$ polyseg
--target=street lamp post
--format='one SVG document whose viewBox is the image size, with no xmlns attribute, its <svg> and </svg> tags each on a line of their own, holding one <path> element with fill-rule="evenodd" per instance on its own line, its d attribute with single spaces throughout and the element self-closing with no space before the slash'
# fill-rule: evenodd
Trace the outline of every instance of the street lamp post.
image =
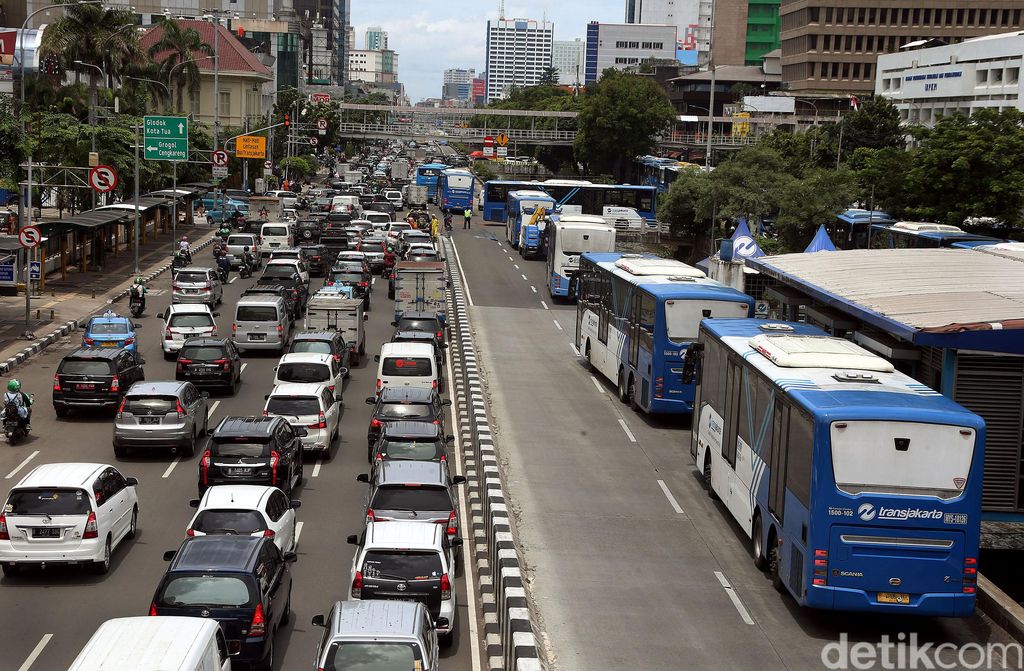
<svg viewBox="0 0 1024 671">
<path fill-rule="evenodd" d="M 96 129 L 97 125 L 96 108 L 97 102 L 95 88 L 90 97 L 89 121 L 91 130 L 91 152 L 96 153 Z M 102 79 L 106 80 L 106 74 L 100 66 L 84 62 L 80 60 L 75 60 L 74 64 L 82 66 L 97 69 L 100 73 Z M 96 190 L 92 190 L 92 208 L 96 209 Z"/>
<path fill-rule="evenodd" d="M 811 101 L 807 99 L 797 98 L 798 101 L 811 105 L 814 110 L 814 118 L 813 125 L 815 129 L 815 135 L 813 136 L 810 144 L 809 157 L 813 159 L 814 148 L 816 143 L 816 131 L 818 124 L 818 110 L 815 104 Z"/>
</svg>

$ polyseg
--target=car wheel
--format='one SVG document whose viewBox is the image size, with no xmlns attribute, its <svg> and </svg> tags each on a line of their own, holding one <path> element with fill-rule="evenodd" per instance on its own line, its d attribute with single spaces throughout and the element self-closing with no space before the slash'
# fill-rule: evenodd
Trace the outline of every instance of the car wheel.
<svg viewBox="0 0 1024 671">
<path fill-rule="evenodd" d="M 182 450 L 183 456 L 190 457 L 194 456 L 195 452 L 196 444 L 197 440 L 195 431 L 194 429 L 189 441 Z"/>
<path fill-rule="evenodd" d="M 272 634 L 269 641 L 269 648 L 267 653 L 257 666 L 257 668 L 266 671 L 272 671 L 274 666 L 274 639 Z M 275 630 L 274 634 L 276 634 Z"/>
<path fill-rule="evenodd" d="M 165 352 L 164 351 L 163 356 L 166 361 L 171 361 L 176 359 L 176 354 L 174 353 L 169 352 Z"/>
<path fill-rule="evenodd" d="M 104 554 L 102 560 L 91 563 L 91 569 L 94 574 L 103 575 L 109 572 L 111 555 L 111 539 L 108 537 L 104 545 Z"/>
<path fill-rule="evenodd" d="M 137 506 L 133 507 L 131 520 L 129 529 L 126 534 L 126 538 L 131 539 L 135 538 L 137 534 L 138 508 Z"/>
<path fill-rule="evenodd" d="M 14 576 L 20 574 L 20 566 L 16 564 L 3 564 L 2 569 L 5 576 Z"/>
<path fill-rule="evenodd" d="M 445 648 L 449 647 L 453 644 L 454 636 L 454 628 L 447 633 L 440 635 L 438 639 L 440 646 Z"/>
<path fill-rule="evenodd" d="M 284 624 L 288 622 L 290 618 L 292 613 L 291 608 L 291 589 L 290 587 L 286 603 L 285 609 L 282 615 L 281 623 Z M 294 543 L 292 549 L 294 552 Z"/>
<path fill-rule="evenodd" d="M 61 407 L 55 407 L 55 413 L 57 418 L 62 419 L 68 417 L 68 409 Z"/>
<path fill-rule="evenodd" d="M 120 446 L 114 445 L 113 450 L 115 457 L 119 459 L 123 459 L 127 457 L 128 453 L 127 448 Z"/>
</svg>

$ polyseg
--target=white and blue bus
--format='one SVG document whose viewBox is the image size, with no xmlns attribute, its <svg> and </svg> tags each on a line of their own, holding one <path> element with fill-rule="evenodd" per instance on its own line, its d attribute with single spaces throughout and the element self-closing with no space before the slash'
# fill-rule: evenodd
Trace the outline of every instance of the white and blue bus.
<svg viewBox="0 0 1024 671">
<path fill-rule="evenodd" d="M 426 186 L 428 201 L 433 202 L 437 199 L 437 191 L 439 178 L 443 170 L 447 169 L 449 166 L 438 163 L 431 163 L 418 166 L 415 169 L 415 184 L 419 186 Z"/>
<path fill-rule="evenodd" d="M 754 312 L 754 301 L 751 297 L 707 277 L 702 271 L 678 261 L 647 254 L 612 253 L 584 253 L 580 259 L 575 345 L 592 368 L 616 384 L 620 400 L 643 412 L 688 414 L 692 412 L 695 384 L 682 382 L 683 356 L 692 342 L 696 341 L 700 320 L 709 317 L 751 317 Z"/>
<path fill-rule="evenodd" d="M 484 221 L 505 223 L 508 193 L 518 190 L 540 190 L 548 194 L 568 213 L 603 216 L 606 207 L 633 208 L 641 218 L 648 221 L 655 221 L 656 188 L 652 186 L 595 184 L 580 180 L 552 180 L 542 181 L 491 180 L 484 184 L 482 208 Z"/>
<path fill-rule="evenodd" d="M 719 497 L 750 539 L 755 565 L 768 571 L 776 589 L 788 591 L 799 604 L 820 609 L 966 617 L 974 611 L 976 597 L 985 429 L 982 418 L 893 368 L 889 361 L 811 325 L 747 319 L 705 319 L 684 363 L 684 378 L 699 378 L 690 452 L 712 496 Z"/>
<path fill-rule="evenodd" d="M 555 200 L 545 192 L 536 190 L 519 190 L 508 193 L 507 200 L 506 239 L 513 248 L 517 249 L 523 258 L 539 255 L 542 251 L 541 247 L 542 243 L 541 236 L 545 224 L 542 220 L 532 225 L 528 225 L 539 207 L 543 208 L 547 216 L 554 212 L 556 204 Z"/>
<path fill-rule="evenodd" d="M 472 209 L 473 202 L 475 178 L 469 170 L 458 168 L 447 168 L 440 173 L 437 186 L 438 194 L 437 201 L 441 210 L 445 212 L 463 213 L 467 209 Z"/>
<path fill-rule="evenodd" d="M 565 215 L 547 226 L 545 234 L 546 241 L 547 283 L 548 292 L 552 299 L 566 298 L 574 301 L 577 293 L 577 277 L 581 255 L 588 252 L 611 252 L 615 251 L 616 229 L 601 217 L 586 215 Z"/>
</svg>

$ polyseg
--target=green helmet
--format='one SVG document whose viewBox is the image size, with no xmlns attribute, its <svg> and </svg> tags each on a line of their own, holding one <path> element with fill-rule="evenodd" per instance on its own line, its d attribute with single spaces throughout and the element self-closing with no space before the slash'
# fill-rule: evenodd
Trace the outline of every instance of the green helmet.
<svg viewBox="0 0 1024 671">
<path fill-rule="evenodd" d="M 16 379 L 11 379 L 8 383 L 7 387 L 8 391 L 16 393 L 20 391 L 21 387 L 20 382 Z"/>
<path fill-rule="evenodd" d="M 142 285 L 144 282 L 142 277 L 140 276 L 135 279 L 135 284 L 140 285 Z"/>
</svg>

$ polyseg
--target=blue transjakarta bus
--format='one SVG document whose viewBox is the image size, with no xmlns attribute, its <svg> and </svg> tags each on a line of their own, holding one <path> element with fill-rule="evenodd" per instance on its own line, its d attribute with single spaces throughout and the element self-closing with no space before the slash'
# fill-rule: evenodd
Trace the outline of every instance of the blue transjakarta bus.
<svg viewBox="0 0 1024 671">
<path fill-rule="evenodd" d="M 684 384 L 681 377 L 683 357 L 689 346 L 696 340 L 701 319 L 709 317 L 752 317 L 754 312 L 754 300 L 741 292 L 708 278 L 702 271 L 681 262 L 648 254 L 583 253 L 579 265 L 575 345 L 592 368 L 616 384 L 619 398 L 636 410 L 651 413 L 691 413 L 693 406 L 695 383 Z"/>
<path fill-rule="evenodd" d="M 554 212 L 556 203 L 554 199 L 542 190 L 517 190 L 509 193 L 507 198 L 506 239 L 513 248 L 517 249 L 523 258 L 541 255 L 542 250 L 541 234 L 545 225 L 545 218 Z M 543 213 L 537 211 L 543 208 Z"/>
<path fill-rule="evenodd" d="M 418 166 L 415 169 L 415 184 L 419 186 L 427 186 L 428 201 L 433 202 L 437 199 L 437 191 L 439 178 L 443 170 L 447 169 L 449 166 L 438 163 L 431 163 Z"/>
<path fill-rule="evenodd" d="M 898 221 L 890 225 L 882 224 L 872 224 L 870 230 L 869 247 L 874 249 L 897 248 L 942 248 L 967 245 L 957 243 L 992 244 L 1003 242 L 1001 239 L 970 233 L 957 226 L 927 222 L 916 222 Z"/>
<path fill-rule="evenodd" d="M 483 198 L 483 216 L 485 221 L 505 223 L 508 192 L 519 190 L 541 190 L 553 197 L 564 213 L 604 216 L 604 207 L 626 207 L 635 209 L 641 218 L 650 221 L 655 221 L 656 187 L 640 185 L 619 185 L 595 184 L 585 181 L 567 180 L 525 181 L 493 180 L 485 183 Z"/>
<path fill-rule="evenodd" d="M 811 325 L 747 319 L 705 319 L 684 363 L 684 378 L 699 380 L 690 451 L 712 495 L 720 499 L 751 540 L 755 565 L 768 571 L 777 590 L 787 590 L 801 605 L 821 609 L 964 617 L 974 612 L 976 597 L 985 429 L 982 418 L 895 369 L 887 360 Z"/>
<path fill-rule="evenodd" d="M 475 178 L 471 172 L 465 169 L 456 168 L 443 169 L 438 178 L 437 188 L 439 195 L 437 200 L 442 211 L 452 211 L 459 213 L 472 208 L 473 202 Z"/>
<path fill-rule="evenodd" d="M 601 217 L 585 215 L 566 215 L 557 218 L 553 223 L 548 224 L 545 231 L 547 271 L 547 288 L 552 299 L 566 298 L 572 300 L 576 298 L 577 290 L 577 279 L 581 254 L 589 252 L 613 252 L 615 248 L 616 230 Z"/>
</svg>

